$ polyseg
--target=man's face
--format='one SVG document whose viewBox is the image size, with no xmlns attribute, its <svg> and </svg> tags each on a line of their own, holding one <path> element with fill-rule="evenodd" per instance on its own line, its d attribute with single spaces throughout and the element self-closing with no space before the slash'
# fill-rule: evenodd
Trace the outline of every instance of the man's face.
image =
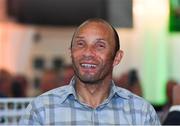
<svg viewBox="0 0 180 126">
<path fill-rule="evenodd" d="M 96 83 L 108 77 L 111 77 L 112 75 L 113 63 L 114 59 L 113 57 L 115 48 L 115 44 L 113 32 L 111 28 L 105 24 L 101 23 L 91 22 L 80 27 L 79 29 L 74 36 L 74 38 L 72 42 L 71 54 L 73 66 L 74 68 L 75 74 L 82 82 L 87 83 Z"/>
</svg>

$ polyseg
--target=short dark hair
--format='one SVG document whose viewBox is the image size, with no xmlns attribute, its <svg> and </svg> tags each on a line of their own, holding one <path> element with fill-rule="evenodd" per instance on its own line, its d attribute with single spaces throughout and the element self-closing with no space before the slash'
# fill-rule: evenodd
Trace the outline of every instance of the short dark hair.
<svg viewBox="0 0 180 126">
<path fill-rule="evenodd" d="M 114 57 L 115 55 L 120 48 L 120 40 L 117 32 L 113 26 L 103 19 L 99 18 L 92 18 L 90 19 L 89 19 L 83 22 L 76 30 L 73 35 L 71 42 L 71 46 L 70 46 L 72 49 L 72 43 L 75 35 L 79 28 L 83 25 L 90 22 L 99 22 L 104 23 L 108 25 L 112 28 L 114 35 L 115 44 L 115 48 Z"/>
</svg>

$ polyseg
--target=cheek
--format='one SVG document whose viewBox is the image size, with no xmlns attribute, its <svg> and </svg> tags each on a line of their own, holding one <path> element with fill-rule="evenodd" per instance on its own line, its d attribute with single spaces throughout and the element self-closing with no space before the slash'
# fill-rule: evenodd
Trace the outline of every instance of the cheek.
<svg viewBox="0 0 180 126">
<path fill-rule="evenodd" d="M 113 52 L 108 51 L 106 52 L 102 52 L 97 55 L 106 61 L 112 61 L 113 59 Z"/>
<path fill-rule="evenodd" d="M 73 59 L 78 56 L 75 55 L 77 55 L 76 51 L 71 51 L 71 58 Z"/>
<path fill-rule="evenodd" d="M 105 55 L 106 56 L 101 56 L 98 58 L 104 66 L 108 66 L 109 67 L 113 65 L 113 60 L 111 56 Z"/>
<path fill-rule="evenodd" d="M 72 52 L 71 55 L 71 59 L 74 64 L 76 64 L 80 58 L 80 54 L 76 52 Z"/>
</svg>

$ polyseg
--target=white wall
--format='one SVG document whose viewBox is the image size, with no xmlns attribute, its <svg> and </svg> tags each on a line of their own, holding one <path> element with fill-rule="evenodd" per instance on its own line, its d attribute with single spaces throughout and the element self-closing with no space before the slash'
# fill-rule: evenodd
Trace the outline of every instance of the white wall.
<svg viewBox="0 0 180 126">
<path fill-rule="evenodd" d="M 7 22 L 5 23 L 0 23 L 0 68 L 4 68 L 13 73 L 24 73 L 26 72 L 26 68 L 30 54 L 32 42 L 32 37 L 34 32 L 32 28 L 30 27 L 25 26 L 16 24 L 11 22 Z"/>
<path fill-rule="evenodd" d="M 170 33 L 169 41 L 170 45 L 169 43 L 170 47 L 170 54 L 169 52 L 170 56 L 169 61 L 170 74 L 169 76 L 174 79 L 178 81 L 180 84 L 180 33 L 172 33 L 171 35 Z"/>
</svg>

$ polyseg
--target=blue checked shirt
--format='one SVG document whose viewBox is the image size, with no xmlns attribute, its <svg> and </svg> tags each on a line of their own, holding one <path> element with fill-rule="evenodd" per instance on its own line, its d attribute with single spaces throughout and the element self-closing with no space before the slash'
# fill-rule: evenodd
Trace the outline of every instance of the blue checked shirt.
<svg viewBox="0 0 180 126">
<path fill-rule="evenodd" d="M 57 88 L 47 92 L 36 98 L 29 104 L 25 112 L 20 121 L 19 125 L 160 125 L 159 120 L 153 107 L 146 101 L 140 97 L 137 96 L 126 90 L 116 86 L 112 80 L 111 90 L 108 98 L 101 104 L 95 109 L 91 107 L 84 103 L 81 103 L 78 99 L 74 87 L 75 81 L 73 78 L 69 85 Z"/>
</svg>

